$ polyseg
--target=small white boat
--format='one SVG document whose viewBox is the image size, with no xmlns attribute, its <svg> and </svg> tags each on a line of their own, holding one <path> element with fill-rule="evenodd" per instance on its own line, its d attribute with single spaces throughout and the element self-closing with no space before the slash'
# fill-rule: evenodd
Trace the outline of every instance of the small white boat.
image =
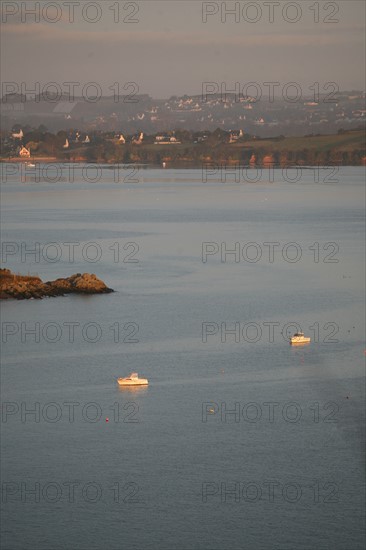
<svg viewBox="0 0 366 550">
<path fill-rule="evenodd" d="M 25 165 L 29 168 L 34 168 L 37 166 L 33 163 L 28 163 Z"/>
<path fill-rule="evenodd" d="M 128 377 L 124 378 L 117 378 L 117 381 L 120 386 L 131 386 L 148 385 L 148 380 L 143 378 L 139 378 L 137 373 L 131 373 Z"/>
<path fill-rule="evenodd" d="M 294 345 L 310 343 L 311 339 L 310 337 L 305 337 L 303 333 L 302 332 L 298 332 L 293 335 L 290 340 L 290 344 Z"/>
</svg>

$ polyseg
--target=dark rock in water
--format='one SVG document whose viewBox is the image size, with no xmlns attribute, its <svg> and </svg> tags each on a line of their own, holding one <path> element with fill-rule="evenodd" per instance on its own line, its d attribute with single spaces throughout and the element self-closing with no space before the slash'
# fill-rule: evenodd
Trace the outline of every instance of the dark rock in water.
<svg viewBox="0 0 366 550">
<path fill-rule="evenodd" d="M 61 278 L 54 281 L 44 282 L 37 276 L 26 276 L 14 274 L 9 269 L 0 269 L 0 299 L 5 299 L 12 298 L 20 300 L 33 298 L 38 299 L 45 297 L 54 297 L 72 293 L 83 294 L 102 294 L 114 292 L 113 289 L 108 288 L 105 283 L 96 277 L 96 275 L 86 273 L 82 274 L 78 273 L 67 278 Z"/>
</svg>

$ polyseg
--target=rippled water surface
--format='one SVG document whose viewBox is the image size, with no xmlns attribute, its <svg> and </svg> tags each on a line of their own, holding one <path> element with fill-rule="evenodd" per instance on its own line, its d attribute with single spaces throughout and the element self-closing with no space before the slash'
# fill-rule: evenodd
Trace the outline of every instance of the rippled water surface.
<svg viewBox="0 0 366 550">
<path fill-rule="evenodd" d="M 364 457 L 363 453 L 364 391 L 364 170 L 356 167 L 339 170 L 332 183 L 315 177 L 312 169 L 304 170 L 298 182 L 287 182 L 279 170 L 255 183 L 212 175 L 203 183 L 201 170 L 137 170 L 134 182 L 116 179 L 113 167 L 102 167 L 96 182 L 86 181 L 81 167 L 75 167 L 72 184 L 66 168 L 49 167 L 47 177 L 19 176 L 10 168 L 2 184 L 2 266 L 23 273 L 38 273 L 45 281 L 80 272 L 93 272 L 117 292 L 107 295 L 66 297 L 2 303 L 2 545 L 6 550 L 118 550 L 158 550 L 321 549 L 357 550 L 364 547 Z M 148 388 L 120 390 L 114 379 L 134 371 L 150 380 Z M 291 348 L 287 338 L 298 327 L 313 339 L 307 347 Z"/>
</svg>

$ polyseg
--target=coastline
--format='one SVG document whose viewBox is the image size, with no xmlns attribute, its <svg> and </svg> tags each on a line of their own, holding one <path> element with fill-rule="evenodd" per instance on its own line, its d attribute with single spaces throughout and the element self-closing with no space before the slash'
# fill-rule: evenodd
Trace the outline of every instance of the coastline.
<svg viewBox="0 0 366 550">
<path fill-rule="evenodd" d="M 22 275 L 17 273 L 13 273 L 8 269 L 0 269 L 0 300 L 17 299 L 15 300 L 37 299 L 41 299 L 45 297 L 52 297 L 63 296 L 67 294 L 82 294 L 86 295 L 99 294 L 108 294 L 114 292 L 114 290 L 106 286 L 104 282 L 98 278 L 95 274 L 83 273 L 78 273 L 65 278 L 61 278 L 51 281 L 43 282 L 39 276 Z"/>
<path fill-rule="evenodd" d="M 189 141 L 176 144 L 153 144 L 148 136 L 142 144 L 130 143 L 120 144 L 105 137 L 99 145 L 91 144 L 80 146 L 72 146 L 67 151 L 55 149 L 50 155 L 30 149 L 31 155 L 27 158 L 10 155 L 0 157 L 0 163 L 46 163 L 123 165 L 188 169 L 210 166 L 246 166 L 256 168 L 323 166 L 366 166 L 366 146 L 364 130 L 356 129 L 336 134 L 320 135 L 309 135 L 301 137 L 288 137 L 258 138 L 254 137 L 231 143 L 221 141 L 213 135 L 207 136 L 207 140 L 198 143 Z"/>
<path fill-rule="evenodd" d="M 129 166 L 137 168 L 152 169 L 175 169 L 184 170 L 208 168 L 220 168 L 229 167 L 241 169 L 286 169 L 294 168 L 309 169 L 319 167 L 359 167 L 366 166 L 366 157 L 362 159 L 360 163 L 339 163 L 335 162 L 321 163 L 300 163 L 292 162 L 277 164 L 272 162 L 262 163 L 245 164 L 238 161 L 217 160 L 217 162 L 207 160 L 200 163 L 193 161 L 165 161 L 165 166 L 161 163 L 152 163 L 130 162 L 96 160 L 90 161 L 86 159 L 72 160 L 53 157 L 34 157 L 31 162 L 34 164 L 38 163 L 47 164 L 83 165 L 114 166 L 118 165 L 123 166 Z M 16 158 L 4 159 L 0 159 L 0 164 L 23 164 L 27 165 L 28 161 Z M 29 166 L 29 170 L 33 169 Z"/>
<path fill-rule="evenodd" d="M 291 137 L 279 136 L 271 138 L 244 137 L 231 143 L 223 141 L 219 135 L 207 134 L 202 142 L 185 141 L 173 144 L 155 144 L 150 135 L 141 143 L 127 143 L 121 144 L 107 137 L 99 137 L 100 142 L 85 144 L 71 144 L 67 151 L 56 147 L 50 152 L 34 149 L 29 143 L 30 156 L 26 158 L 17 156 L 10 150 L 0 158 L 1 163 L 20 164 L 49 163 L 111 165 L 122 165 L 175 168 L 195 168 L 225 166 L 246 166 L 256 168 L 284 168 L 312 166 L 366 166 L 366 145 L 364 129 L 358 129 L 339 132 L 335 134 L 313 134 L 301 137 Z M 39 146 L 44 148 L 44 142 L 40 141 Z"/>
</svg>

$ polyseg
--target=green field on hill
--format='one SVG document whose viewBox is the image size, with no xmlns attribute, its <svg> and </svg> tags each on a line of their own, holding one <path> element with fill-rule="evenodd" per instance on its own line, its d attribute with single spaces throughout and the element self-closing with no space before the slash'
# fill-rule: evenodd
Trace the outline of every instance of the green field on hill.
<svg viewBox="0 0 366 550">
<path fill-rule="evenodd" d="M 356 130 L 334 135 L 318 135 L 299 137 L 289 137 L 281 139 L 276 138 L 270 139 L 254 139 L 241 143 L 234 144 L 233 147 L 241 147 L 244 145 L 256 149 L 265 148 L 268 152 L 279 151 L 300 151 L 304 149 L 311 149 L 324 152 L 329 150 L 334 151 L 339 151 L 350 152 L 356 149 L 361 149 L 365 150 L 366 145 L 365 132 L 362 130 Z"/>
</svg>

